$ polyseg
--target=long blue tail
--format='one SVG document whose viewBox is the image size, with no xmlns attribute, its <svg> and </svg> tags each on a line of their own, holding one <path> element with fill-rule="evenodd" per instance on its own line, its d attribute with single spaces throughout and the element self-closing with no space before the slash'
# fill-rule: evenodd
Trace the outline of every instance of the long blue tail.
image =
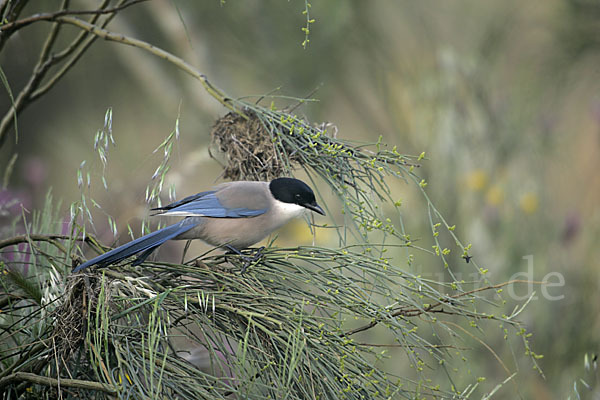
<svg viewBox="0 0 600 400">
<path fill-rule="evenodd" d="M 198 223 L 192 223 L 185 219 L 178 223 L 161 229 L 141 237 L 92 259 L 76 267 L 72 272 L 76 272 L 93 265 L 97 265 L 100 267 L 105 267 L 111 264 L 116 263 L 138 253 L 142 253 L 135 261 L 132 265 L 137 265 L 144 261 L 156 248 L 165 242 L 195 227 Z"/>
</svg>

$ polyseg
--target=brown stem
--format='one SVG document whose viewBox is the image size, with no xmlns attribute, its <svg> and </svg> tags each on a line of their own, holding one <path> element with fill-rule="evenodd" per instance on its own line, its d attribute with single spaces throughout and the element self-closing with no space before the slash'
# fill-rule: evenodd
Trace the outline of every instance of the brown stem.
<svg viewBox="0 0 600 400">
<path fill-rule="evenodd" d="M 86 32 L 95 36 L 95 38 L 87 41 L 63 68 L 42 87 L 39 86 L 48 69 L 64 56 L 75 50 L 79 44 L 81 36 L 74 41 L 72 45 L 68 47 L 69 51 L 47 58 L 44 62 L 40 61 L 31 76 L 29 81 L 17 97 L 13 105 L 0 122 L 0 148 L 5 141 L 14 116 L 20 112 L 32 101 L 44 94 L 74 65 L 96 37 L 136 47 L 143 49 L 170 62 L 180 69 L 199 80 L 209 94 L 227 108 L 244 118 L 248 118 L 243 112 L 232 105 L 230 100 L 223 92 L 216 88 L 207 80 L 206 76 L 180 58 L 172 54 L 143 41 L 120 34 L 114 33 L 104 29 L 109 19 L 99 26 L 95 24 L 95 19 L 90 23 L 68 15 L 92 14 L 96 17 L 101 14 L 114 13 L 144 0 L 133 0 L 112 8 L 95 10 L 75 11 L 63 10 L 52 13 L 37 14 L 33 16 L 5 24 L 0 26 L 0 40 L 2 40 L 14 30 L 29 24 L 40 21 L 49 21 L 74 25 Z M 49 53 L 44 50 L 43 55 Z"/>
<path fill-rule="evenodd" d="M 33 102 L 48 91 L 69 71 L 93 43 L 98 38 L 85 31 L 81 31 L 79 35 L 74 39 L 70 45 L 60 52 L 51 56 L 50 63 L 55 64 L 74 53 L 74 55 L 63 65 L 61 69 L 42 86 L 33 92 L 29 97 L 29 101 Z M 117 15 L 115 10 L 115 12 L 107 16 L 100 26 L 104 28 Z M 89 23 L 95 24 L 102 14 L 97 13 L 90 19 Z M 104 0 L 98 10 L 104 10 L 110 0 Z M 117 7 L 126 2 L 126 0 L 122 0 Z"/>
<path fill-rule="evenodd" d="M 37 63 L 29 80 L 0 122 L 0 148 L 6 139 L 10 127 L 14 124 L 16 130 L 16 116 L 27 107 L 27 105 L 42 95 L 52 87 L 72 66 L 80 57 L 93 41 L 92 40 L 85 44 L 75 56 L 45 85 L 40 90 L 38 88 L 42 80 L 50 68 L 62 59 L 75 51 L 81 42 L 88 33 L 78 36 L 68 48 L 56 55 L 49 55 L 54 44 L 60 28 L 61 24 L 57 22 L 54 25 L 45 43 Z M 6 27 L 12 24 L 11 23 L 0 26 L 0 40 L 5 40 L 13 32 Z M 99 9 L 94 11 L 100 12 L 92 17 L 91 22 L 95 23 L 101 14 L 111 9 L 105 9 L 109 0 L 104 0 Z M 68 12 L 67 8 L 70 0 L 64 0 L 60 11 L 48 14 L 54 15 Z M 103 24 L 104 27 L 115 14 L 114 13 Z M 121 9 L 118 7 L 125 7 L 120 5 L 112 9 Z M 124 5 L 131 5 L 131 2 Z"/>
<path fill-rule="evenodd" d="M 57 17 L 73 15 L 97 15 L 115 13 L 135 4 L 149 0 L 131 0 L 131 1 L 111 8 L 92 10 L 69 10 L 63 9 L 57 12 L 45 13 L 38 13 L 22 19 L 13 21 L 0 26 L 0 32 L 3 36 L 7 32 L 11 32 L 36 22 L 43 21 L 54 21 Z"/>
<path fill-rule="evenodd" d="M 114 395 L 116 395 L 117 391 L 114 387 L 98 382 L 88 381 L 76 379 L 59 379 L 37 375 L 32 373 L 24 372 L 17 372 L 0 379 L 0 390 L 15 381 L 18 382 L 27 381 L 36 384 L 54 387 L 58 387 L 60 386 L 67 387 L 90 390 L 100 391 Z"/>
<path fill-rule="evenodd" d="M 60 249 L 66 252 L 65 248 L 56 240 L 69 240 L 71 239 L 79 241 L 84 241 L 94 245 L 99 245 L 92 237 L 88 236 L 84 238 L 72 238 L 68 235 L 48 235 L 32 234 L 30 235 L 21 235 L 15 236 L 11 238 L 0 241 L 0 249 L 5 247 L 22 243 L 29 243 L 29 241 L 41 241 L 50 243 L 56 246 Z"/>
<path fill-rule="evenodd" d="M 465 311 L 458 313 L 436 308 L 445 304 L 450 304 L 451 300 L 449 299 L 455 299 L 470 295 L 478 292 L 501 288 L 508 285 L 516 283 L 537 283 L 542 284 L 545 282 L 535 282 L 524 280 L 512 280 L 498 284 L 475 289 L 450 296 L 448 300 L 444 300 L 430 305 L 422 309 L 414 308 L 407 309 L 405 308 L 397 310 L 390 315 L 391 318 L 401 317 L 399 316 L 408 317 L 413 317 L 428 313 L 438 313 L 456 315 L 456 314 L 460 315 L 465 314 Z M 341 334 L 340 337 L 347 337 L 372 328 L 382 321 L 382 318 L 377 318 L 369 323 Z"/>
<path fill-rule="evenodd" d="M 234 112 L 246 118 L 248 118 L 231 104 L 229 97 L 210 83 L 205 75 L 186 62 L 182 59 L 162 49 L 141 40 L 126 36 L 126 35 L 111 32 L 96 25 L 88 23 L 79 19 L 71 17 L 57 17 L 56 21 L 76 26 L 106 40 L 136 47 L 147 51 L 152 54 L 169 62 L 201 82 L 207 92 L 224 106 Z"/>
<path fill-rule="evenodd" d="M 12 21 L 16 20 L 21 12 L 28 2 L 28 0 L 4 0 L 0 5 L 0 15 L 1 21 Z M 10 31 L 5 34 L 0 32 L 0 52 L 1 52 L 5 44 L 14 31 Z"/>
</svg>

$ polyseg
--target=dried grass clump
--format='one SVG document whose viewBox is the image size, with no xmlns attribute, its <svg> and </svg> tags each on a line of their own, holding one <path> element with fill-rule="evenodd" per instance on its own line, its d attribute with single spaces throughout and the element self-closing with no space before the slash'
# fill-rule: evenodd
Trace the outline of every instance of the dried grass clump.
<svg viewBox="0 0 600 400">
<path fill-rule="evenodd" d="M 245 110 L 246 118 L 238 114 L 231 112 L 216 121 L 211 133 L 212 139 L 212 147 L 216 149 L 225 160 L 223 176 L 225 179 L 238 180 L 258 180 L 269 181 L 278 177 L 288 175 L 285 163 L 278 154 L 276 146 L 269 132 L 265 127 L 263 122 L 252 110 Z M 298 160 L 287 151 L 289 161 L 293 162 Z M 211 157 L 218 158 L 211 153 Z"/>
<path fill-rule="evenodd" d="M 85 281 L 79 278 L 71 280 L 66 288 L 65 293 L 64 301 L 55 311 L 55 320 L 56 322 L 52 336 L 54 337 L 58 352 L 62 355 L 61 359 L 68 360 L 79 349 L 85 338 L 85 333 L 87 316 L 86 313 L 90 303 L 96 303 L 100 288 L 85 287 Z"/>
</svg>

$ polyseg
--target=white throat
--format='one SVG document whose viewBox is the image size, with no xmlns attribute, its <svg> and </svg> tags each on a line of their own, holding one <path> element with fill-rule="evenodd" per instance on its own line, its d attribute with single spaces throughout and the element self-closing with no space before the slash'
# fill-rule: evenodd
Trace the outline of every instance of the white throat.
<svg viewBox="0 0 600 400">
<path fill-rule="evenodd" d="M 274 215 L 277 215 L 282 220 L 286 221 L 293 218 L 297 217 L 303 214 L 307 209 L 297 204 L 289 203 L 282 202 L 278 200 L 274 200 Z"/>
</svg>

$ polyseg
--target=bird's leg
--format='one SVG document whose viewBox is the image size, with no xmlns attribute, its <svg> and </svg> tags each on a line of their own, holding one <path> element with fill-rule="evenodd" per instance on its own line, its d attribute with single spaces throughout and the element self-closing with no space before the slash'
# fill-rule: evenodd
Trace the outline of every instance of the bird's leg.
<svg viewBox="0 0 600 400">
<path fill-rule="evenodd" d="M 256 249 L 256 250 L 253 256 L 254 261 L 258 261 L 259 259 L 263 257 L 265 248 L 265 246 L 261 246 L 260 248 Z"/>
<path fill-rule="evenodd" d="M 226 248 L 232 253 L 239 255 L 244 261 L 244 263 L 242 267 L 241 274 L 244 274 L 247 268 L 247 267 L 261 259 L 264 253 L 265 246 L 262 246 L 256 250 L 252 256 L 248 256 L 244 254 L 240 251 L 234 247 L 230 245 L 225 245 Z"/>
</svg>

